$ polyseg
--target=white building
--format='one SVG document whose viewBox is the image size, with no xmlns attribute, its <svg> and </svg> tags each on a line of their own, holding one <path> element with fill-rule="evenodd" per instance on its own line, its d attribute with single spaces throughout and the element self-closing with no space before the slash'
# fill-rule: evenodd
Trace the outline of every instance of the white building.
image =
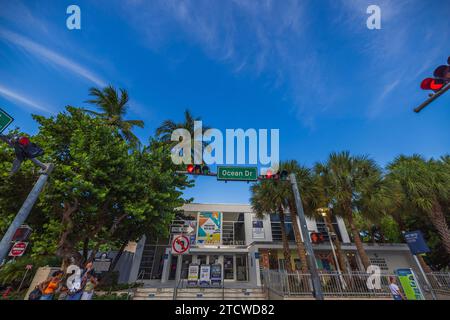
<svg viewBox="0 0 450 320">
<path fill-rule="evenodd" d="M 250 205 L 236 204 L 187 204 L 182 207 L 183 215 L 172 222 L 169 239 L 150 239 L 151 235 L 144 237 L 136 246 L 131 246 L 125 262 L 120 262 L 121 282 L 133 282 L 141 280 L 168 286 L 178 280 L 187 278 L 190 264 L 206 265 L 219 263 L 222 267 L 222 277 L 225 282 L 241 283 L 247 286 L 261 286 L 261 269 L 282 269 L 284 265 L 280 226 L 278 215 L 267 215 L 260 221 L 253 212 Z M 416 268 L 415 262 L 406 244 L 364 244 L 372 264 L 380 266 L 382 272 L 391 273 L 400 268 Z M 319 269 L 335 270 L 335 261 L 324 222 L 317 219 L 307 219 L 308 231 L 322 233 L 326 240 L 322 243 L 313 245 L 317 263 Z M 336 233 L 342 243 L 342 249 L 347 257 L 349 270 L 363 270 L 356 248 L 351 242 L 343 220 L 339 218 L 333 222 Z M 174 236 L 183 234 L 189 238 L 190 244 L 188 251 L 182 255 L 174 255 L 171 243 Z M 286 224 L 294 270 L 300 270 L 300 261 L 297 254 L 291 222 L 287 214 Z"/>
</svg>

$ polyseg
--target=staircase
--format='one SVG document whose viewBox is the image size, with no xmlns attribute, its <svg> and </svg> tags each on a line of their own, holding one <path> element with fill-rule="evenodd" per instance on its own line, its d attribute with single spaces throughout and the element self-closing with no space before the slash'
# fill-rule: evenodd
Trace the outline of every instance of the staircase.
<svg viewBox="0 0 450 320">
<path fill-rule="evenodd" d="M 260 288 L 243 289 L 233 288 L 183 288 L 176 291 L 176 300 L 266 300 L 266 293 Z M 174 299 L 174 288 L 137 288 L 133 300 L 170 300 Z"/>
</svg>

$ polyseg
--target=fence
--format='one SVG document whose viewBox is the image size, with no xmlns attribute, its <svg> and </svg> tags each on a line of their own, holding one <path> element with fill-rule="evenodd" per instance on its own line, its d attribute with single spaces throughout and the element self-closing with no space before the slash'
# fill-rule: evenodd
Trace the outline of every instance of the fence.
<svg viewBox="0 0 450 320">
<path fill-rule="evenodd" d="M 381 274 L 379 285 L 374 288 L 369 288 L 368 283 L 374 283 L 370 274 L 363 272 L 340 273 L 334 272 L 320 272 L 319 275 L 322 287 L 324 297 L 333 298 L 357 298 L 361 299 L 368 298 L 391 298 L 392 296 L 389 287 L 390 277 L 397 278 L 396 283 L 400 286 L 397 276 L 393 274 Z M 303 297 L 307 298 L 312 297 L 313 291 L 311 275 L 298 272 L 288 273 L 284 271 L 266 270 L 262 270 L 262 279 L 266 289 L 282 297 Z M 450 273 L 436 272 L 427 274 L 431 289 L 427 286 L 421 276 L 417 277 L 425 294 L 429 294 L 431 290 L 442 298 L 450 297 Z"/>
<path fill-rule="evenodd" d="M 450 296 L 450 273 L 439 272 L 435 272 L 433 273 L 429 273 L 428 272 L 427 277 L 431 286 L 431 290 L 432 290 L 437 294 L 443 295 Z"/>
<path fill-rule="evenodd" d="M 363 272 L 354 272 L 346 274 L 341 274 L 334 272 L 321 272 L 319 275 L 322 287 L 324 297 L 335 298 L 390 298 L 391 296 L 389 285 L 389 277 L 396 275 L 382 274 L 380 278 L 380 286 L 371 290 L 367 284 L 368 280 L 372 283 L 369 278 L 371 275 Z M 292 273 L 283 272 L 271 270 L 264 270 L 262 273 L 264 285 L 269 290 L 280 296 L 287 297 L 312 297 L 313 292 L 311 275 L 298 272 Z"/>
</svg>

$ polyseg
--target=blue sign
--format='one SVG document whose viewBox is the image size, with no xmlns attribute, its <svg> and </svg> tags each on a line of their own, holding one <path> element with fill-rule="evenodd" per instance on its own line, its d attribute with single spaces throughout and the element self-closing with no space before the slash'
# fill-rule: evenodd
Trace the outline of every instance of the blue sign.
<svg viewBox="0 0 450 320">
<path fill-rule="evenodd" d="M 260 256 L 259 252 L 256 252 L 254 253 L 255 259 L 259 259 L 260 257 Z"/>
<path fill-rule="evenodd" d="M 406 241 L 411 251 L 414 255 L 431 252 L 425 241 L 422 232 L 418 230 L 418 231 L 405 232 L 404 235 Z"/>
</svg>

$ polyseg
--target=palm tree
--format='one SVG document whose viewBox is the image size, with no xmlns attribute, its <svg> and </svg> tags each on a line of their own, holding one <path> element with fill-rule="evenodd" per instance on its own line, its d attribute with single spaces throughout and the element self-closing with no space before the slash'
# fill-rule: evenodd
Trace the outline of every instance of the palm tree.
<svg viewBox="0 0 450 320">
<path fill-rule="evenodd" d="M 359 214 L 369 217 L 378 212 L 377 200 L 382 196 L 379 190 L 381 182 L 381 171 L 374 161 L 364 156 L 351 156 L 349 152 L 345 151 L 340 153 L 331 153 L 326 163 L 319 163 L 315 165 L 315 170 L 322 180 L 325 191 L 332 199 L 331 204 L 336 214 L 342 216 L 346 221 L 350 227 L 357 250 L 365 269 L 369 267 L 370 263 L 369 259 L 364 249 L 362 241 L 354 220 L 354 215 Z"/>
<path fill-rule="evenodd" d="M 319 209 L 322 208 L 326 208 L 326 213 L 324 216 L 320 215 L 326 225 L 330 233 L 337 235 L 336 231 L 332 222 L 332 219 L 336 217 L 334 210 L 330 207 L 332 200 L 330 196 L 326 193 L 325 182 L 321 176 L 316 174 L 314 177 L 316 186 L 317 184 L 316 191 L 317 192 L 316 197 L 318 203 L 318 207 L 320 207 L 316 209 L 316 215 L 319 216 Z M 336 253 L 340 269 L 343 273 L 347 273 L 348 270 L 347 265 L 347 260 L 342 250 L 341 241 L 337 236 L 334 238 L 329 235 L 331 240 L 335 246 L 336 250 Z"/>
<path fill-rule="evenodd" d="M 204 132 L 210 128 L 206 126 L 202 126 L 202 132 L 195 132 L 194 123 L 196 121 L 201 121 L 201 117 L 194 117 L 190 111 L 187 108 L 184 113 L 184 118 L 183 122 L 176 123 L 172 120 L 165 120 L 160 127 L 156 128 L 156 134 L 160 141 L 170 144 L 171 146 L 175 146 L 179 141 L 171 141 L 172 134 L 175 130 L 180 129 L 186 129 L 190 133 L 191 137 L 191 155 L 195 160 L 195 154 L 194 141 L 195 134 L 204 134 Z M 203 149 L 208 143 L 206 142 L 202 142 Z M 201 153 L 196 155 L 203 159 Z"/>
<path fill-rule="evenodd" d="M 288 273 L 292 272 L 292 264 L 290 251 L 288 238 L 286 233 L 285 218 L 285 207 L 284 207 L 286 196 L 284 188 L 280 188 L 280 181 L 265 181 L 260 181 L 251 186 L 251 198 L 250 200 L 252 207 L 258 218 L 262 218 L 265 214 L 278 213 L 280 224 L 285 268 Z"/>
<path fill-rule="evenodd" d="M 431 160 L 427 161 L 417 154 L 409 157 L 401 155 L 388 165 L 388 177 L 392 182 L 397 184 L 404 196 L 404 199 L 411 205 L 427 215 L 433 225 L 436 229 L 441 239 L 446 252 L 450 255 L 450 231 L 446 219 L 444 210 L 448 204 L 448 200 L 450 196 L 450 167 L 448 163 L 448 157 L 444 157 L 440 160 Z"/>
<path fill-rule="evenodd" d="M 86 112 L 102 118 L 110 125 L 118 128 L 125 139 L 134 148 L 140 145 L 139 139 L 133 134 L 132 129 L 136 126 L 140 128 L 144 128 L 144 122 L 141 120 L 125 120 L 124 118 L 128 110 L 129 95 L 125 89 L 119 89 L 120 93 L 112 86 L 109 86 L 101 90 L 97 88 L 90 88 L 89 95 L 93 98 L 85 102 L 95 105 L 101 112 L 96 112 L 91 110 L 83 109 Z"/>
</svg>

